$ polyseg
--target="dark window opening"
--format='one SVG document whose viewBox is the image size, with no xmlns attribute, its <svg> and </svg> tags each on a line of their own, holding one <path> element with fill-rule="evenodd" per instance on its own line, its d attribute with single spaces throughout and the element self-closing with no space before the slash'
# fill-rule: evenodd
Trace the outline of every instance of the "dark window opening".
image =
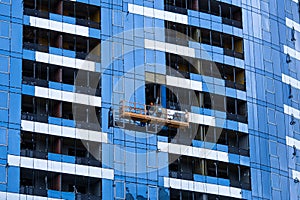
<svg viewBox="0 0 300 200">
<path fill-rule="evenodd" d="M 237 99 L 235 99 L 227 97 L 227 116 L 229 119 L 236 120 L 243 122 L 247 122 L 247 103 L 245 101 Z"/>
<path fill-rule="evenodd" d="M 200 43 L 211 45 L 211 31 L 204 29 L 202 31 L 201 29 L 201 34 Z"/>
<path fill-rule="evenodd" d="M 225 25 L 226 24 L 240 28 L 242 28 L 242 9 L 239 7 L 215 0 L 191 0 L 187 1 L 183 0 L 165 0 L 165 10 L 177 13 L 186 14 L 187 14 L 187 9 L 189 9 L 206 13 L 222 17 L 222 21 Z"/>
<path fill-rule="evenodd" d="M 100 7 L 83 3 L 77 2 L 58 0 L 54 0 L 50 1 L 44 0 L 35 1 L 25 0 L 24 3 L 24 14 L 27 15 L 35 16 L 44 18 L 49 19 L 49 14 L 52 13 L 65 16 L 72 17 L 76 18 L 76 24 L 94 28 L 100 29 L 100 19 L 101 21 Z"/>
<path fill-rule="evenodd" d="M 207 60 L 198 59 L 189 57 L 185 57 L 170 53 L 166 53 L 167 76 L 168 75 L 177 77 L 190 79 L 191 73 L 196 74 L 200 74 L 206 76 L 212 77 L 225 80 L 225 86 L 228 87 L 245 91 L 246 90 L 245 85 L 246 85 L 245 74 L 245 70 L 243 69 L 232 66 L 219 63 L 212 62 Z"/>
<path fill-rule="evenodd" d="M 22 70 L 22 74 L 23 84 L 34 85 L 45 87 L 49 87 L 48 81 L 50 81 L 67 84 L 72 85 L 76 85 L 75 92 L 99 96 L 101 95 L 101 79 L 100 73 L 88 71 L 80 70 L 80 74 L 78 76 L 78 69 L 69 68 L 65 67 L 32 61 L 23 59 Z M 76 83 L 74 82 L 76 78 Z"/>
<path fill-rule="evenodd" d="M 170 177 L 188 180 L 194 180 L 194 174 L 198 174 L 200 175 L 214 177 L 221 178 L 229 180 L 231 186 L 238 187 L 244 189 L 250 190 L 251 186 L 250 175 L 250 168 L 245 166 L 229 163 L 218 161 L 204 159 L 193 157 L 176 155 L 174 154 L 169 154 L 169 165 Z"/>
<path fill-rule="evenodd" d="M 215 127 L 211 127 L 195 124 L 191 124 L 191 130 L 189 131 L 195 131 L 197 132 L 195 138 L 195 140 L 203 141 L 225 145 L 227 145 L 229 153 L 237 154 L 245 156 L 249 156 L 249 143 L 248 134 L 227 129 L 223 129 Z"/>
<path fill-rule="evenodd" d="M 21 156 L 32 157 L 42 159 L 48 159 L 48 153 L 60 154 L 70 156 L 76 157 L 75 162 L 77 164 L 89 165 L 99 167 L 101 167 L 101 143 L 96 142 L 79 140 L 70 138 L 66 138 L 55 136 L 41 134 L 22 131 L 21 134 Z"/>
<path fill-rule="evenodd" d="M 22 119 L 27 120 L 44 122 L 48 122 L 48 116 L 53 117 L 72 120 L 75 120 L 77 125 L 85 126 L 83 127 L 94 130 L 99 130 L 101 122 L 101 108 L 85 105 L 67 102 L 65 102 L 49 99 L 34 97 L 26 95 L 22 95 Z"/>
<path fill-rule="evenodd" d="M 146 100 L 146 105 L 150 105 L 151 103 L 156 104 L 160 104 L 161 98 L 160 99 L 161 95 L 160 85 L 156 84 L 153 84 L 150 83 L 146 84 L 145 90 Z"/>
<path fill-rule="evenodd" d="M 188 191 L 174 189 L 170 189 L 170 199 L 173 200 L 237 200 L 236 198 L 223 196 L 219 195 L 216 195 L 203 193 Z"/>
<path fill-rule="evenodd" d="M 101 199 L 101 192 L 102 188 L 101 179 L 97 178 L 87 177 L 75 175 L 64 174 L 45 171 L 40 170 L 36 170 L 21 168 L 20 177 L 21 175 L 21 180 L 20 193 L 23 194 L 43 196 L 47 197 L 47 190 L 54 190 L 75 193 L 77 199 Z"/>
<path fill-rule="evenodd" d="M 229 56 L 236 57 L 240 59 L 244 59 L 243 44 L 243 39 L 239 37 L 232 35 L 227 34 L 220 32 L 193 26 L 176 23 L 175 22 L 165 21 L 165 26 L 167 30 L 165 32 L 166 42 L 187 46 L 189 41 L 194 41 L 209 45 L 217 46 L 224 49 L 224 54 Z"/>
<path fill-rule="evenodd" d="M 228 97 L 221 95 L 204 92 L 195 91 L 182 88 L 168 86 L 165 90 L 161 90 L 161 86 L 157 84 L 147 84 L 145 93 L 146 97 L 146 104 L 150 105 L 151 103 L 159 105 L 164 105 L 164 102 L 161 102 L 160 96 L 163 95 L 162 92 L 166 92 L 166 106 L 168 109 L 181 110 L 191 111 L 191 106 L 196 106 L 202 108 L 217 110 L 223 112 L 227 113 L 227 119 L 233 120 L 245 123 L 247 122 L 247 103 L 243 100 L 236 99 Z"/>
<path fill-rule="evenodd" d="M 24 35 L 23 44 L 25 49 L 35 50 L 45 52 L 49 52 L 49 47 L 53 47 L 65 50 L 75 51 L 76 55 L 76 58 L 83 59 L 92 60 L 90 61 L 100 62 L 100 40 L 92 38 L 89 38 L 81 36 L 76 36 L 71 34 L 63 33 L 55 31 L 32 27 L 30 26 L 23 26 L 23 31 Z"/>
<path fill-rule="evenodd" d="M 198 1 L 200 6 L 200 9 L 198 9 L 202 12 L 204 12 L 208 13 L 209 11 L 209 1 L 205 1 L 207 0 L 203 1 Z"/>
</svg>

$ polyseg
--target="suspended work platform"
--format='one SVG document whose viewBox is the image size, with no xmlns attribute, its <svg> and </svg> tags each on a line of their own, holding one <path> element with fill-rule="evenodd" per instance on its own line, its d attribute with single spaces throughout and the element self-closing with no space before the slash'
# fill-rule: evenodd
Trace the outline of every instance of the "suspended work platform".
<svg viewBox="0 0 300 200">
<path fill-rule="evenodd" d="M 130 119 L 135 121 L 139 121 L 144 123 L 151 124 L 157 123 L 166 125 L 167 126 L 178 128 L 182 128 L 189 127 L 189 113 L 187 112 L 167 109 L 162 107 L 161 105 L 148 105 L 140 104 L 135 102 L 131 102 L 121 101 L 120 113 L 120 117 Z"/>
</svg>

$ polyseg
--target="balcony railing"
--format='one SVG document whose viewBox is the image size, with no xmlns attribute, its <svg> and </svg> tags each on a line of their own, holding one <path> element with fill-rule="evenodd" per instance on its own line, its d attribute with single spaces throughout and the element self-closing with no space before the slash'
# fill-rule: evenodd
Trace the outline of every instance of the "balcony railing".
<svg viewBox="0 0 300 200">
<path fill-rule="evenodd" d="M 247 123 L 248 119 L 247 121 L 247 116 L 239 115 L 238 114 L 226 113 L 227 119 L 236 121 L 244 123 Z"/>
<path fill-rule="evenodd" d="M 28 42 L 24 42 L 23 45 L 24 49 L 34 50 L 43 52 L 48 53 L 49 51 L 49 46 L 47 46 L 39 44 Z"/>
<path fill-rule="evenodd" d="M 182 172 L 170 171 L 169 175 L 171 178 L 175 178 L 189 180 L 193 180 L 193 173 L 186 173 Z"/>
<path fill-rule="evenodd" d="M 165 5 L 165 10 L 168 11 L 177 13 L 187 15 L 187 9 L 175 6 L 169 5 Z"/>
<path fill-rule="evenodd" d="M 76 200 L 96 200 L 103 199 L 99 196 L 90 194 L 85 194 L 77 193 L 76 196 Z"/>
<path fill-rule="evenodd" d="M 98 160 L 97 160 L 90 158 L 80 157 L 76 157 L 76 164 L 88 165 L 89 166 L 101 167 L 101 162 Z"/>
<path fill-rule="evenodd" d="M 36 78 L 30 77 L 23 77 L 22 79 L 22 83 L 28 85 L 39 86 L 43 87 L 47 87 L 49 86 L 48 81 Z"/>
<path fill-rule="evenodd" d="M 40 151 L 28 149 L 21 149 L 20 154 L 21 156 L 34 158 L 43 159 L 49 160 L 48 159 L 48 154 L 51 152 Z M 101 161 L 95 159 L 91 157 L 90 158 L 84 157 L 75 157 L 75 160 L 76 164 L 86 165 L 91 166 L 97 167 L 101 167 L 102 165 Z M 64 154 L 57 154 L 58 156 L 60 155 L 64 156 Z"/>
<path fill-rule="evenodd" d="M 20 155 L 22 156 L 34 158 L 44 159 L 48 159 L 48 154 L 47 152 L 37 151 L 26 149 L 21 149 Z"/>
<path fill-rule="evenodd" d="M 27 15 L 39 17 L 47 19 L 49 18 L 49 12 L 45 11 L 35 10 L 37 9 L 24 8 L 24 15 Z"/>
<path fill-rule="evenodd" d="M 228 152 L 231 153 L 240 155 L 245 156 L 249 156 L 249 150 L 236 147 L 232 146 L 228 146 Z"/>
<path fill-rule="evenodd" d="M 242 28 L 242 22 L 240 21 L 235 20 L 226 18 L 223 17 L 222 20 L 223 23 L 225 24 L 239 28 Z"/>
<path fill-rule="evenodd" d="M 21 186 L 20 189 L 20 194 L 34 195 L 46 197 L 47 195 L 47 191 L 46 189 L 42 189 L 32 186 Z"/>
<path fill-rule="evenodd" d="M 43 122 L 47 123 L 48 121 L 48 115 L 44 114 L 35 114 L 27 112 L 22 112 L 21 119 L 22 117 L 22 120 L 34 121 Z"/>
</svg>

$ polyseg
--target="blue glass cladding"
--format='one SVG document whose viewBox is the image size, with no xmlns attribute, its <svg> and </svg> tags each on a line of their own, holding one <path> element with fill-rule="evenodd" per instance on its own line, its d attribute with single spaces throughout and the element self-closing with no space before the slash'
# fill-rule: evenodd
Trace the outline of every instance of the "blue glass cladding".
<svg viewBox="0 0 300 200">
<path fill-rule="evenodd" d="M 299 127 L 299 120 L 294 128 L 289 126 L 290 116 L 283 112 L 283 103 L 299 109 L 299 90 L 293 87 L 294 100 L 287 99 L 288 92 L 287 85 L 282 83 L 281 78 L 282 72 L 299 80 L 299 61 L 292 57 L 292 64 L 286 64 L 283 49 L 284 44 L 299 51 L 299 38 L 295 44 L 290 41 L 290 28 L 286 28 L 285 17 L 290 18 L 299 23 L 298 4 L 292 1 L 258 1 L 244 2 L 237 0 L 224 2 L 236 4 L 243 7 L 243 31 L 245 55 L 245 63 L 247 91 L 251 163 L 252 192 L 243 192 L 243 198 L 289 199 L 297 198 L 297 187 L 290 176 L 291 170 L 298 169 L 295 165 L 296 161 L 291 159 L 291 147 L 286 148 L 286 135 L 300 140 Z M 9 125 L 8 131 L 0 131 L 1 150 L 1 158 L 5 159 L 5 154 L 20 155 L 20 138 L 21 86 L 21 56 L 35 60 L 34 52 L 22 49 L 22 0 L 14 0 L 10 6 L 10 0 L 0 0 L 0 6 L 0 78 L 1 82 L 0 97 L 0 112 L 1 130 L 5 130 Z M 103 131 L 109 133 L 110 142 L 121 145 L 129 151 L 144 154 L 149 149 L 156 149 L 156 139 L 167 141 L 165 138 L 153 137 L 144 140 L 144 133 L 126 133 L 116 128 L 107 129 L 107 113 L 114 97 L 112 74 L 116 72 L 120 76 L 137 66 L 142 66 L 143 70 L 134 71 L 135 77 L 131 74 L 126 76 L 124 88 L 125 92 L 136 91 L 125 98 L 142 103 L 146 100 L 143 88 L 136 86 L 144 84 L 144 72 L 149 71 L 162 74 L 166 73 L 164 67 L 155 67 L 150 63 L 165 66 L 165 56 L 164 52 L 143 49 L 143 37 L 126 38 L 127 48 L 131 51 L 117 61 L 111 61 L 112 54 L 120 54 L 123 41 L 119 43 L 113 51 L 105 49 L 106 53 L 103 57 L 103 63 L 108 65 L 102 79 Z M 84 0 L 80 2 L 102 5 L 102 31 L 90 30 L 90 36 L 108 38 L 125 30 L 155 26 L 164 27 L 163 20 L 146 17 L 139 15 L 127 14 L 127 2 L 163 10 L 163 1 L 136 1 L 130 0 L 125 2 L 108 0 L 100 2 L 95 0 L 89 1 Z M 159 153 L 158 170 L 153 170 L 146 173 L 124 173 L 115 171 L 116 176 L 115 180 L 122 179 L 126 182 L 115 185 L 117 194 L 114 190 L 114 181 L 103 180 L 103 199 L 111 199 L 124 196 L 137 198 L 138 194 L 145 198 L 155 199 L 164 195 L 161 191 L 166 189 L 157 189 L 159 178 L 168 176 L 168 169 L 164 163 L 168 158 L 166 153 Z M 121 159 L 109 152 L 113 152 L 109 145 L 103 145 L 103 160 L 104 166 L 120 166 L 115 168 L 130 168 L 134 171 L 148 171 L 147 163 L 152 162 L 152 158 L 148 160 L 141 156 L 134 157 L 128 156 L 126 164 L 114 162 Z M 230 26 L 221 26 L 217 18 L 209 15 L 189 10 L 188 15 L 189 24 L 227 32 L 235 32 Z M 18 177 L 13 175 L 19 173 L 17 167 L 7 167 L 8 183 L 5 187 L 1 184 L 0 189 L 18 193 Z M 204 86 L 204 90 L 214 87 L 220 93 L 233 97 L 239 96 L 234 91 L 229 89 L 224 91 L 213 86 L 217 83 L 212 80 L 208 80 L 208 84 Z M 214 52 L 213 56 L 216 60 L 225 61 L 234 65 L 236 61 L 231 58 L 224 58 L 219 49 L 206 47 Z M 48 197 L 75 199 L 74 194 L 66 193 L 55 194 L 49 190 Z M 73 127 L 73 123 L 66 120 L 60 120 L 49 118 L 50 123 Z M 74 57 L 74 52 L 50 48 L 51 53 Z M 74 24 L 74 19 L 67 17 L 60 18 L 51 14 L 50 19 L 61 21 Z M 66 91 L 73 91 L 73 88 L 50 83 L 51 87 Z M 240 127 L 235 121 L 228 121 L 224 126 L 236 130 Z M 23 85 L 22 90 L 24 94 L 34 94 L 34 89 Z M 200 109 L 195 107 L 192 112 L 211 115 L 211 111 Z M 240 161 L 234 156 L 229 156 L 230 162 L 243 162 L 247 164 L 247 160 Z M 226 185 L 226 180 L 209 180 L 215 184 Z M 228 151 L 225 146 L 220 145 L 215 148 L 221 152 Z M 191 79 L 201 81 L 202 77 L 193 74 Z M 0 165 L 0 174 L 6 173 L 6 168 Z M 146 37 L 161 40 L 148 33 Z M 0 182 L 4 182 L 4 176 L 0 176 Z M 136 170 L 132 163 L 132 160 L 136 162 Z M 64 162 L 74 162 L 66 158 Z M 24 23 L 28 23 L 28 19 L 24 18 Z M 223 126 L 220 122 L 216 121 L 218 125 Z M 151 180 L 153 185 L 147 185 Z M 297 31 L 296 38 L 300 37 Z M 167 104 L 163 99 L 162 104 Z M 4 142 L 6 137 L 8 141 Z"/>
</svg>

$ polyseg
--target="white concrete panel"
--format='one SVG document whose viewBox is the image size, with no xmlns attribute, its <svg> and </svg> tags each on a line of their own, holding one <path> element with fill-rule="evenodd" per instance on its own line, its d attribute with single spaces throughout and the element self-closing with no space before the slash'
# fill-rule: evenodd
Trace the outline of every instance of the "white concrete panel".
<svg viewBox="0 0 300 200">
<path fill-rule="evenodd" d="M 170 188 L 182 189 L 181 184 L 181 180 L 179 179 L 170 179 Z"/>
<path fill-rule="evenodd" d="M 75 102 L 82 104 L 88 105 L 88 96 L 83 94 L 75 93 L 74 94 L 74 98 Z"/>
<path fill-rule="evenodd" d="M 181 145 L 177 144 L 175 144 L 169 143 L 168 153 L 169 151 L 169 153 L 178 154 L 180 155 L 181 153 Z"/>
<path fill-rule="evenodd" d="M 293 179 L 297 179 L 300 180 L 300 172 L 295 170 L 292 170 L 292 177 Z"/>
<path fill-rule="evenodd" d="M 287 105 L 284 105 L 284 113 L 289 115 L 293 115 L 295 118 L 300 119 L 300 111 L 299 110 Z"/>
<path fill-rule="evenodd" d="M 64 127 L 57 125 L 49 124 L 49 130 L 48 134 L 51 135 L 58 136 L 62 136 L 62 128 Z"/>
<path fill-rule="evenodd" d="M 290 28 L 294 28 L 296 30 L 294 31 L 300 32 L 300 25 L 296 22 L 291 19 L 287 18 L 286 19 L 286 26 Z"/>
<path fill-rule="evenodd" d="M 35 58 L 37 62 L 50 63 L 48 64 L 52 63 L 50 61 L 50 54 L 42 52 L 35 52 Z"/>
<path fill-rule="evenodd" d="M 230 187 L 230 196 L 233 197 L 240 198 L 241 196 L 241 189 L 239 188 Z"/>
<path fill-rule="evenodd" d="M 44 123 L 39 123 L 35 122 L 34 127 L 34 131 L 37 132 L 47 134 L 49 132 L 48 129 L 48 124 Z"/>
<path fill-rule="evenodd" d="M 75 26 L 72 24 L 63 23 L 61 24 L 62 30 L 62 32 L 73 34 L 75 34 L 79 35 L 76 31 L 76 26 Z"/>
<path fill-rule="evenodd" d="M 300 60 L 300 52 L 297 51 L 285 45 L 284 46 L 284 53 L 287 54 L 288 54 L 292 57 L 296 59 Z"/>
<path fill-rule="evenodd" d="M 88 71 L 95 71 L 95 69 L 96 63 L 91 61 L 87 61 L 79 59 L 56 55 L 42 52 L 38 52 L 36 51 L 35 53 L 36 61 L 55 65 L 59 65 L 76 69 L 84 69 Z"/>
<path fill-rule="evenodd" d="M 75 166 L 75 170 L 77 175 L 88 176 L 89 174 L 88 166 L 85 166 L 76 164 Z"/>
<path fill-rule="evenodd" d="M 206 191 L 205 184 L 200 182 L 194 182 L 194 185 L 193 183 L 194 187 L 192 191 L 204 191 L 202 192 Z"/>
<path fill-rule="evenodd" d="M 161 151 L 164 152 L 168 152 L 169 145 L 167 144 L 169 143 L 163 142 L 159 142 L 158 140 L 157 144 L 157 148 Z"/>
<path fill-rule="evenodd" d="M 74 164 L 70 163 L 63 163 L 62 161 L 61 166 L 61 170 L 65 172 L 67 171 L 71 174 L 76 174 L 76 169 L 74 168 L 76 168 Z"/>
<path fill-rule="evenodd" d="M 52 21 L 54 20 L 49 20 L 49 25 L 50 27 L 48 29 L 60 32 L 63 32 L 63 23 L 62 22 Z M 37 27 L 39 27 L 38 25 Z"/>
<path fill-rule="evenodd" d="M 20 159 L 20 163 L 22 163 L 22 166 L 20 167 L 31 168 L 31 170 L 34 166 L 34 163 L 32 158 L 26 157 L 21 157 Z"/>
<path fill-rule="evenodd" d="M 100 168 L 90 166 L 88 169 L 88 173 L 90 177 L 103 177 L 102 174 L 102 169 L 98 169 Z"/>
<path fill-rule="evenodd" d="M 177 86 L 178 85 L 177 78 L 177 77 L 170 76 L 166 76 L 166 85 L 173 86 Z"/>
<path fill-rule="evenodd" d="M 20 161 L 21 163 L 20 158 L 19 156 L 9 155 L 7 159 L 8 159 L 8 164 L 12 166 L 20 166 Z"/>
<path fill-rule="evenodd" d="M 33 126 L 27 126 L 27 129 L 21 129 L 27 131 L 46 134 L 51 135 L 57 136 L 61 136 L 79 139 L 88 140 L 86 141 L 102 142 L 107 143 L 108 141 L 107 133 L 83 129 L 61 126 L 50 124 L 38 122 L 34 122 L 23 120 L 22 120 L 21 124 L 33 124 Z"/>
<path fill-rule="evenodd" d="M 246 133 L 248 133 L 248 124 L 238 122 L 238 131 Z"/>
<path fill-rule="evenodd" d="M 128 3 L 128 12 L 131 13 L 139 15 L 143 15 L 147 17 L 165 20 L 176 22 L 183 24 L 188 24 L 188 17 L 187 15 L 179 14 L 175 13 L 152 8 L 146 7 L 141 6 Z"/>
<path fill-rule="evenodd" d="M 190 87 L 192 90 L 201 91 L 203 90 L 202 86 L 202 82 L 191 80 L 191 87 Z"/>
<path fill-rule="evenodd" d="M 114 178 L 114 174 L 113 170 L 109 169 L 102 168 L 102 178 L 109 179 L 113 180 Z"/>
<path fill-rule="evenodd" d="M 84 140 L 88 140 L 89 138 L 89 134 L 88 130 L 81 129 L 77 129 L 77 127 L 75 131 L 76 135 L 76 138 L 79 138 Z"/>
<path fill-rule="evenodd" d="M 47 170 L 47 164 L 48 160 L 38 159 L 31 158 L 33 159 L 33 169 L 43 170 Z M 23 166 L 22 159 L 21 160 L 21 166 Z"/>
<path fill-rule="evenodd" d="M 291 147 L 295 146 L 297 149 L 300 149 L 300 141 L 291 137 L 287 136 L 286 137 L 286 144 Z"/>
<path fill-rule="evenodd" d="M 195 57 L 195 49 L 189 47 L 177 45 L 169 43 L 165 43 L 157 41 L 146 39 L 144 41 L 145 48 L 154 50 L 163 51 L 176 54 L 179 55 L 193 57 Z"/>
<path fill-rule="evenodd" d="M 206 158 L 212 160 L 218 160 L 218 152 L 214 150 L 205 149 L 206 153 Z M 227 158 L 227 163 L 228 161 L 228 153 L 224 153 L 227 155 L 225 155 Z"/>
<path fill-rule="evenodd" d="M 164 185 L 163 185 L 165 188 L 169 188 L 170 186 L 170 178 L 167 177 L 163 177 L 163 181 Z"/>
<path fill-rule="evenodd" d="M 230 196 L 230 187 L 226 187 L 226 186 L 219 185 L 218 187 L 219 191 L 219 193 L 224 195 L 225 196 Z"/>
<path fill-rule="evenodd" d="M 35 91 L 35 96 L 44 98 L 48 98 L 60 101 L 64 101 L 74 103 L 89 105 L 94 106 L 101 107 L 101 97 L 97 97 L 95 96 L 77 93 L 75 93 L 64 91 L 36 86 L 34 87 Z"/>
<path fill-rule="evenodd" d="M 181 189 L 184 190 L 189 190 L 189 182 L 191 181 L 185 180 L 181 180 Z"/>
<path fill-rule="evenodd" d="M 159 50 L 160 51 L 164 51 L 162 52 L 166 51 L 166 43 L 158 41 L 155 41 L 155 49 Z"/>
<path fill-rule="evenodd" d="M 228 153 L 214 150 L 197 147 L 192 147 L 187 145 L 175 144 L 164 142 L 158 142 L 158 148 L 161 152 L 165 152 L 180 155 L 184 155 L 193 157 L 204 158 L 214 160 L 218 160 L 229 163 L 229 157 Z"/>
<path fill-rule="evenodd" d="M 35 22 L 35 26 L 38 27 L 46 29 L 49 29 L 50 28 L 50 24 L 48 20 L 46 19 L 40 18 L 36 18 Z M 32 17 L 31 15 L 30 18 Z"/>
<path fill-rule="evenodd" d="M 62 100 L 62 92 L 63 91 L 59 90 L 52 89 L 51 88 L 47 90 L 49 90 L 49 98 L 57 100 Z"/>
<path fill-rule="evenodd" d="M 241 199 L 242 197 L 242 191 L 240 188 L 236 188 L 227 186 L 222 186 L 215 184 L 204 183 L 179 179 L 164 177 L 164 187 L 182 190 L 186 190 L 204 193 L 206 193 L 218 195 L 227 196 Z M 189 186 L 186 185 L 193 185 L 193 187 Z"/>
<path fill-rule="evenodd" d="M 219 161 L 228 162 L 229 161 L 228 154 L 229 153 L 223 152 L 219 152 L 218 150 L 217 155 L 217 160 Z"/>
<path fill-rule="evenodd" d="M 68 102 L 73 100 L 74 98 L 74 93 L 71 92 L 61 91 L 62 94 L 61 99 L 63 101 L 67 101 Z"/>
<path fill-rule="evenodd" d="M 20 166 L 25 168 L 34 169 L 45 170 L 53 172 L 57 172 L 62 173 L 78 175 L 109 179 L 113 180 L 114 176 L 114 171 L 111 169 L 105 169 L 101 168 L 75 164 L 69 163 L 60 162 L 48 160 L 33 158 L 26 157 L 20 156 L 8 155 L 8 164 L 11 166 L 15 166 L 19 167 Z"/>
<path fill-rule="evenodd" d="M 46 88 L 35 86 L 34 89 L 34 93 L 35 91 L 34 96 L 45 98 L 48 98 L 49 96 L 49 92 L 48 88 Z"/>
<path fill-rule="evenodd" d="M 63 22 L 60 22 L 52 20 L 40 18 L 32 16 L 29 16 L 30 26 L 32 26 L 40 28 L 48 29 L 60 32 L 68 33 L 82 36 L 89 37 L 89 28 L 84 26 L 76 25 Z"/>
<path fill-rule="evenodd" d="M 34 122 L 32 121 L 28 121 L 22 120 L 21 123 L 21 129 L 25 131 L 32 131 L 30 132 L 34 131 Z"/>
<path fill-rule="evenodd" d="M 176 18 L 175 20 L 176 17 L 173 13 L 169 12 L 165 12 L 165 20 L 175 22 Z"/>
<path fill-rule="evenodd" d="M 62 57 L 64 56 L 61 56 L 53 54 L 49 54 L 49 60 L 51 61 L 48 61 L 52 64 L 57 65 L 62 65 L 63 64 L 62 59 L 63 61 Z"/>
<path fill-rule="evenodd" d="M 71 127 L 62 127 L 62 136 L 64 137 L 75 138 L 75 129 Z"/>
<path fill-rule="evenodd" d="M 47 168 L 48 166 L 47 171 L 56 172 L 60 172 L 58 173 L 62 172 L 62 164 L 63 163 L 59 162 L 48 160 L 47 166 Z"/>
<path fill-rule="evenodd" d="M 147 17 L 154 17 L 159 19 L 163 19 L 164 15 L 163 17 L 163 11 L 154 12 L 154 9 L 148 8 L 149 7 L 144 7 L 140 9 L 143 10 L 143 14 L 140 12 L 138 13 Z"/>
<path fill-rule="evenodd" d="M 208 125 L 215 126 L 215 118 L 210 116 L 203 116 L 204 122 L 203 120 L 203 124 Z"/>
<path fill-rule="evenodd" d="M 7 193 L 6 196 L 6 200 L 18 200 L 20 197 L 20 195 L 15 193 Z"/>
<path fill-rule="evenodd" d="M 74 58 L 64 57 L 63 58 L 63 66 L 67 67 L 74 68 L 75 64 L 75 59 Z"/>
<path fill-rule="evenodd" d="M 218 185 L 212 184 L 205 184 L 206 186 L 206 193 L 212 194 L 216 193 L 214 194 L 220 194 L 218 189 Z"/>
<path fill-rule="evenodd" d="M 75 25 L 76 32 L 75 33 L 75 34 L 87 37 L 89 37 L 89 28 L 87 27 Z"/>
<path fill-rule="evenodd" d="M 288 84 L 289 84 L 293 87 L 297 89 L 300 89 L 300 81 L 287 75 L 283 74 L 282 75 L 282 82 Z"/>
</svg>

